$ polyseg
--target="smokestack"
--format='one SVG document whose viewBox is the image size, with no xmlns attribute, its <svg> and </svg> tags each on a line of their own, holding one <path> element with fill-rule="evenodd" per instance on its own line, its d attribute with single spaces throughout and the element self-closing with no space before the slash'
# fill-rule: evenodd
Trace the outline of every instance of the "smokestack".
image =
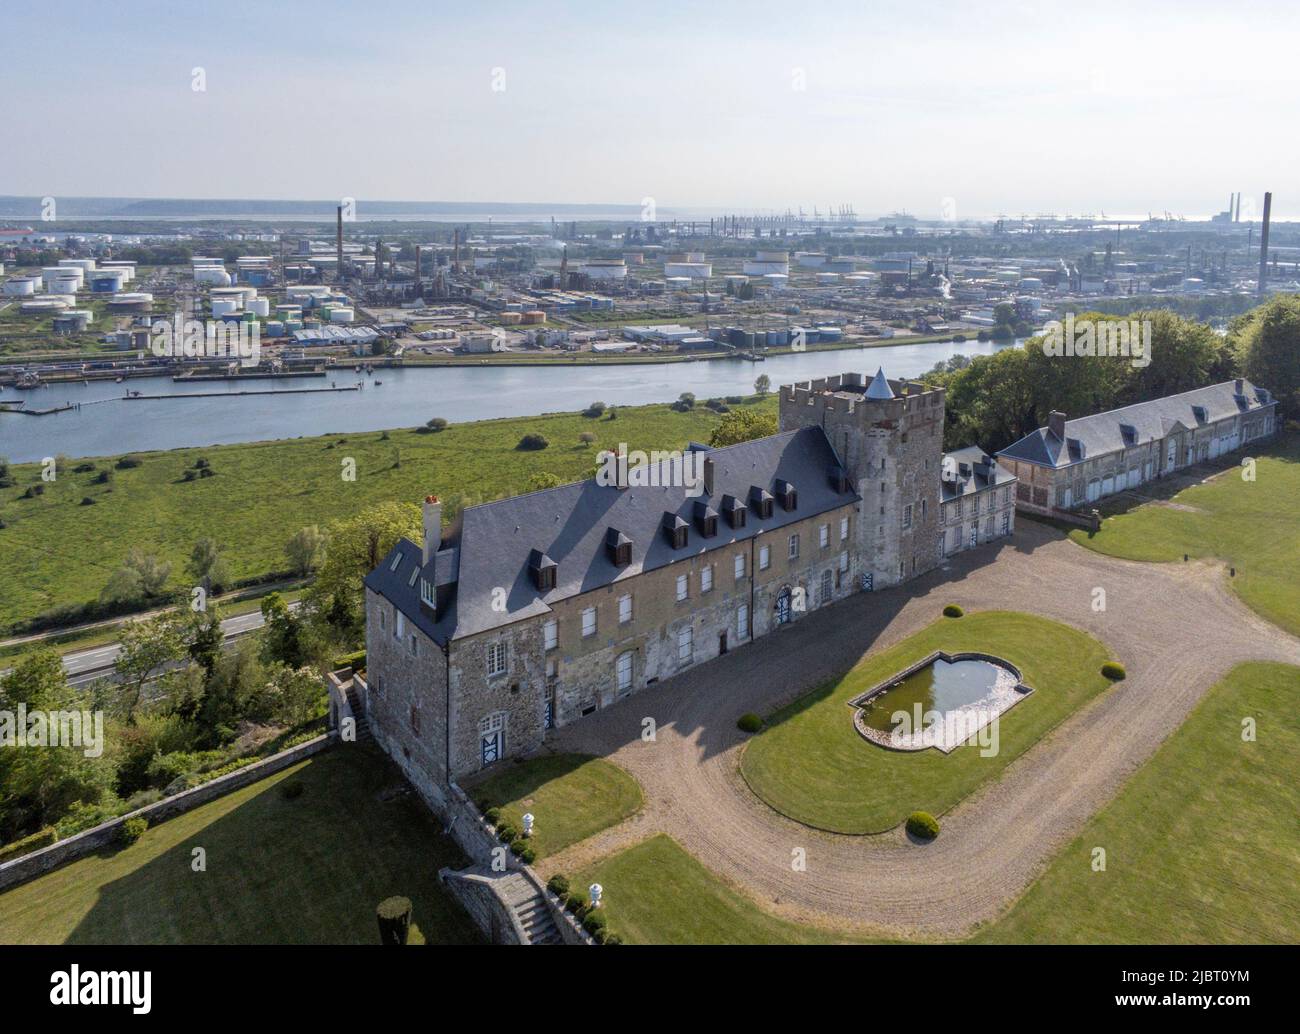
<svg viewBox="0 0 1300 1034">
<path fill-rule="evenodd" d="M 343 205 L 338 205 L 337 210 L 336 235 L 336 276 L 339 282 L 342 282 L 343 276 Z"/>
<path fill-rule="evenodd" d="M 460 228 L 454 229 L 454 260 L 453 267 L 455 272 L 459 275 L 461 271 L 460 264 Z"/>
<path fill-rule="evenodd" d="M 1240 214 L 1240 201 L 1241 193 L 1237 192 L 1234 205 L 1232 217 L 1232 222 L 1235 223 L 1239 222 Z"/>
<path fill-rule="evenodd" d="M 1268 247 L 1271 207 L 1271 192 L 1265 192 L 1261 229 L 1260 264 L 1259 268 L 1258 289 L 1259 296 L 1263 297 L 1266 289 L 1268 254 Z"/>
<path fill-rule="evenodd" d="M 426 495 L 423 506 L 423 561 L 425 565 L 429 564 L 440 547 L 441 535 L 441 504 L 437 495 Z"/>
<path fill-rule="evenodd" d="M 415 278 L 418 287 L 421 271 L 421 246 L 417 244 L 415 247 Z"/>
</svg>

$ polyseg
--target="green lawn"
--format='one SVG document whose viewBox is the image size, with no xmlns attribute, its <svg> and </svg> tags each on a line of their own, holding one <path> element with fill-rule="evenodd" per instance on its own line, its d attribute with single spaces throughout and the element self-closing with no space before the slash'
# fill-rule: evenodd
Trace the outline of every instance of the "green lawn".
<svg viewBox="0 0 1300 1034">
<path fill-rule="evenodd" d="M 602 907 L 607 917 L 609 931 L 630 944 L 791 944 L 834 943 L 838 938 L 828 932 L 771 916 L 720 880 L 667 835 L 661 833 L 597 863 L 571 880 L 575 889 L 584 890 L 596 881 L 603 887 Z"/>
<path fill-rule="evenodd" d="M 375 907 L 385 897 L 400 894 L 413 900 L 416 943 L 472 943 L 480 940 L 470 920 L 436 880 L 439 867 L 465 864 L 456 848 L 386 760 L 371 747 L 342 744 L 289 769 L 149 829 L 137 844 L 88 856 L 0 895 L 0 943 L 378 943 Z M 285 800 L 277 787 L 288 780 L 302 783 L 306 790 L 295 800 Z M 205 848 L 207 872 L 191 871 L 193 848 Z M 380 792 L 392 787 L 408 791 L 386 800 Z"/>
<path fill-rule="evenodd" d="M 441 433 L 420 435 L 411 430 L 360 433 L 271 442 L 141 453 L 142 466 L 113 471 L 110 484 L 93 484 L 97 471 L 72 473 L 70 468 L 87 461 L 75 460 L 36 498 L 20 498 L 30 485 L 41 483 L 38 464 L 14 465 L 16 485 L 0 490 L 0 630 L 52 608 L 95 599 L 132 546 L 140 546 L 171 563 L 173 587 L 182 586 L 186 561 L 196 539 L 207 534 L 218 539 L 235 580 L 286 570 L 285 544 L 298 528 L 350 516 L 381 500 L 417 501 L 432 491 L 440 494 L 450 508 L 526 491 L 530 475 L 547 472 L 569 481 L 591 476 L 599 450 L 623 441 L 635 449 L 680 448 L 690 440 L 707 440 L 720 417 L 701 405 L 684 414 L 665 406 L 617 407 L 617 419 L 588 419 L 576 413 L 453 424 Z M 515 446 L 530 431 L 544 434 L 551 444 L 543 451 L 520 451 Z M 217 476 L 185 482 L 181 477 L 203 455 Z M 342 462 L 347 456 L 356 460 L 356 481 L 342 480 Z M 75 543 L 80 563 L 67 563 L 67 543 Z M 591 445 L 578 441 L 584 431 L 597 436 Z M 113 461 L 99 459 L 97 470 L 110 469 Z M 775 409 L 775 396 L 757 405 Z M 429 417 L 437 416 L 437 401 L 430 401 Z M 94 499 L 95 505 L 81 506 L 82 497 Z"/>
<path fill-rule="evenodd" d="M 1298 943 L 1300 935 L 1300 835 L 1296 761 L 1300 756 L 1300 725 L 1295 708 L 1300 695 L 1300 667 L 1252 662 L 1238 667 L 1210 691 L 1188 719 L 1051 865 L 1007 915 L 977 936 L 977 941 L 1053 943 Z M 1106 872 L 1093 872 L 1091 862 L 1095 846 L 1106 850 Z M 1243 719 L 1255 718 L 1257 741 L 1243 742 Z"/>
<path fill-rule="evenodd" d="M 842 833 L 878 833 L 894 827 L 919 808 L 940 817 L 986 781 L 997 777 L 1008 764 L 1110 683 L 1098 671 L 1109 655 L 1099 642 L 1067 626 L 1020 612 L 978 612 L 959 619 L 944 618 L 891 649 L 868 657 L 840 678 L 828 682 L 768 718 L 768 727 L 747 744 L 741 759 L 741 773 L 757 795 L 781 813 L 810 826 Z M 982 651 L 1004 658 L 1020 668 L 1025 682 L 1035 690 L 1001 718 L 997 756 L 982 758 L 979 746 L 967 744 L 946 755 L 934 749 L 911 753 L 891 751 L 866 742 L 855 730 L 847 701 L 937 649 Z"/>
<path fill-rule="evenodd" d="M 643 795 L 637 782 L 622 769 L 608 761 L 586 755 L 562 754 L 508 764 L 499 773 L 471 789 L 471 794 L 483 809 L 494 806 L 501 808 L 501 818 L 522 831 L 522 815 L 529 811 L 536 819 L 530 843 L 542 858 L 580 841 L 635 814 L 643 806 Z"/>
<path fill-rule="evenodd" d="M 1216 557 L 1237 570 L 1232 584 L 1245 603 L 1271 621 L 1295 635 L 1300 635 L 1300 522 L 1296 518 L 1296 501 L 1300 499 L 1300 438 L 1293 435 L 1250 454 L 1257 457 L 1256 480 L 1244 481 L 1239 470 L 1228 470 L 1208 484 L 1193 486 L 1171 498 L 1174 506 L 1151 502 L 1106 518 L 1099 532 L 1071 531 L 1071 538 L 1090 549 L 1126 559 L 1153 561 L 1180 561 L 1185 553 L 1194 557 Z"/>
</svg>

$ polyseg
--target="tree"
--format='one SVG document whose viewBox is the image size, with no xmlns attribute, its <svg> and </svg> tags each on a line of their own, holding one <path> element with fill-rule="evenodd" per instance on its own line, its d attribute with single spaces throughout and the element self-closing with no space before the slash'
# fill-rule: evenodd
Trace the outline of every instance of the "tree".
<svg viewBox="0 0 1300 1034">
<path fill-rule="evenodd" d="M 98 804 L 107 789 L 113 767 L 85 754 L 92 746 L 83 731 L 83 745 L 20 749 L 11 746 L 0 750 L 0 843 L 24 836 L 58 820 L 76 803 Z M 0 681 L 0 709 L 11 713 L 24 703 L 29 715 L 39 712 L 87 710 L 85 700 L 68 684 L 60 656 L 47 648 L 22 657 Z"/>
<path fill-rule="evenodd" d="M 1204 323 L 1188 320 L 1163 309 L 1132 313 L 1127 319 L 1151 323 L 1150 363 L 1143 368 L 1133 368 L 1131 387 L 1122 402 L 1143 401 L 1187 391 L 1211 383 L 1221 349 L 1221 340 L 1214 330 Z"/>
<path fill-rule="evenodd" d="M 300 576 L 307 576 L 317 568 L 323 556 L 325 537 L 317 525 L 310 525 L 299 529 L 288 542 L 285 547 L 285 553 L 292 570 Z"/>
<path fill-rule="evenodd" d="M 152 617 L 124 623 L 119 634 L 119 650 L 114 669 L 124 685 L 120 698 L 127 724 L 135 724 L 135 712 L 141 701 L 144 685 L 169 663 L 185 657 L 185 646 L 180 623 L 174 614 L 164 613 Z"/>
<path fill-rule="evenodd" d="M 223 646 L 225 637 L 222 628 L 222 620 L 219 608 L 215 603 L 209 602 L 204 610 L 189 612 L 181 630 L 181 634 L 190 658 L 203 669 L 206 675 L 210 676 Z"/>
<path fill-rule="evenodd" d="M 760 395 L 766 395 L 770 392 L 771 384 L 770 377 L 766 374 L 761 374 L 755 381 L 754 385 L 756 393 Z"/>
<path fill-rule="evenodd" d="M 133 547 L 121 566 L 113 573 L 101 594 L 101 598 L 107 602 L 133 603 L 150 601 L 160 598 L 171 573 L 171 564 Z"/>
<path fill-rule="evenodd" d="M 342 631 L 353 631 L 357 627 L 364 579 L 403 536 L 415 542 L 421 542 L 422 519 L 420 510 L 414 504 L 389 502 L 370 507 L 353 517 L 335 522 L 327 531 L 323 559 L 316 579 L 308 593 L 308 598 L 316 610 Z"/>
<path fill-rule="evenodd" d="M 527 483 L 527 491 L 532 492 L 559 486 L 564 483 L 558 475 L 548 472 L 539 472 L 530 476 Z"/>
<path fill-rule="evenodd" d="M 279 662 L 294 668 L 304 663 L 301 621 L 292 612 L 279 593 L 273 591 L 261 602 L 261 611 L 265 625 L 262 654 L 263 660 L 267 662 Z"/>
<path fill-rule="evenodd" d="M 325 692 L 321 677 L 308 667 L 281 666 L 273 671 L 268 683 L 273 718 L 279 724 L 289 728 L 296 728 L 315 718 L 321 709 Z"/>
<path fill-rule="evenodd" d="M 751 410 L 729 412 L 724 415 L 710 438 L 710 446 L 719 447 L 737 444 L 741 442 L 776 434 L 778 429 L 776 414 L 758 413 Z"/>
<path fill-rule="evenodd" d="M 212 538 L 204 537 L 196 541 L 187 564 L 187 573 L 194 583 L 202 586 L 218 594 L 230 581 L 229 570 L 216 542 Z"/>
<path fill-rule="evenodd" d="M 1254 311 L 1240 333 L 1235 345 L 1244 375 L 1258 386 L 1270 390 L 1278 400 L 1286 415 L 1293 418 L 1300 414 L 1300 296 L 1276 296 Z"/>
</svg>

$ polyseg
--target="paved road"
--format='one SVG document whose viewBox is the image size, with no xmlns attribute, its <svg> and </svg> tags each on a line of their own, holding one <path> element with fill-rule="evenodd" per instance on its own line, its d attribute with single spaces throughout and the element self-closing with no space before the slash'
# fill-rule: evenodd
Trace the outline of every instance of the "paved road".
<svg viewBox="0 0 1300 1034">
<path fill-rule="evenodd" d="M 1209 688 L 1237 663 L 1257 659 L 1300 663 L 1300 641 L 1255 615 L 1232 594 L 1224 568 L 1206 563 L 1146 564 L 1114 559 L 1078 546 L 1053 529 L 1024 520 L 1010 543 L 962 555 L 906 587 L 856 596 L 560 731 L 552 748 L 605 754 L 640 780 L 648 802 L 642 813 L 545 861 L 544 871 L 574 872 L 594 859 L 661 831 L 671 834 L 704 864 L 779 915 L 867 935 L 961 937 L 979 922 L 993 919 L 1025 890 L 1041 869 L 1178 726 Z M 948 601 L 974 609 L 1020 609 L 1062 621 L 1098 637 L 1127 668 L 1129 677 L 1089 703 L 944 818 L 942 836 L 928 845 L 911 844 L 901 829 L 877 836 L 847 836 L 814 831 L 781 816 L 752 794 L 737 770 L 743 737 L 735 719 L 747 710 L 764 713 L 849 667 L 867 653 L 891 646 L 933 622 Z M 650 714 L 658 723 L 657 743 L 640 741 L 641 719 Z M 792 872 L 791 851 L 798 846 L 807 851 L 807 872 Z M 1090 609 L 1093 586 L 1107 588 L 1107 611 Z"/>
<path fill-rule="evenodd" d="M 69 683 L 74 686 L 83 686 L 99 679 L 112 676 L 114 664 L 120 651 L 118 643 L 112 643 L 64 655 L 63 662 Z M 224 619 L 221 624 L 228 645 L 233 640 L 259 628 L 264 624 L 260 610 Z M 0 670 L 0 676 L 6 675 L 9 669 Z M 297 606 L 296 601 L 290 604 L 291 609 Z"/>
</svg>

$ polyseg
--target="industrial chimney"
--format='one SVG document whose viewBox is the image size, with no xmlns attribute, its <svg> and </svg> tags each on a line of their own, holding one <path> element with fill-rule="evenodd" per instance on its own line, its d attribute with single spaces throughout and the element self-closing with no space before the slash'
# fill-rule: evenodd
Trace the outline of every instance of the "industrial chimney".
<svg viewBox="0 0 1300 1034">
<path fill-rule="evenodd" d="M 336 233 L 336 277 L 340 283 L 343 279 L 343 205 L 338 205 L 337 210 Z"/>
<path fill-rule="evenodd" d="M 1258 283 L 1258 293 L 1260 297 L 1264 296 L 1266 288 L 1268 253 L 1268 247 L 1271 207 L 1271 192 L 1265 192 L 1261 229 L 1260 261 Z"/>
</svg>

